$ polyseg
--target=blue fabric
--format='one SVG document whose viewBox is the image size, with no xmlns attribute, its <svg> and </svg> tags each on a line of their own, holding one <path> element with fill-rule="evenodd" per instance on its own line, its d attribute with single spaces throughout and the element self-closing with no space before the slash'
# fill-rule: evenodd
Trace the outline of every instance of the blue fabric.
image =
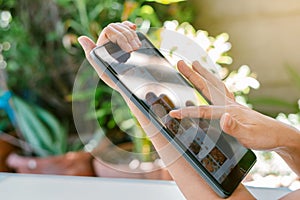
<svg viewBox="0 0 300 200">
<path fill-rule="evenodd" d="M 0 98 L 0 109 L 4 110 L 8 116 L 12 124 L 15 125 L 16 122 L 14 114 L 14 110 L 13 109 L 9 103 L 10 98 L 11 100 L 12 94 L 10 91 L 5 91 L 7 92 L 4 92 L 2 96 Z"/>
</svg>

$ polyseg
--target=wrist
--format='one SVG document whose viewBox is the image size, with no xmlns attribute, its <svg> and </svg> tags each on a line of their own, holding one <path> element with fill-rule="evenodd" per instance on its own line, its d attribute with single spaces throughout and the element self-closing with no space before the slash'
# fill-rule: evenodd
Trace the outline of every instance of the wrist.
<svg viewBox="0 0 300 200">
<path fill-rule="evenodd" d="M 292 155 L 300 150 L 300 131 L 293 127 L 282 123 L 280 128 L 279 128 L 277 132 L 279 136 L 278 139 L 278 144 L 276 149 L 274 149 L 275 152 L 279 154 L 285 154 Z"/>
<path fill-rule="evenodd" d="M 278 148 L 274 149 L 275 152 L 282 157 L 293 171 L 300 176 L 300 131 L 295 128 L 285 124 L 282 124 L 283 128 L 278 130 L 278 133 L 282 135 Z"/>
</svg>

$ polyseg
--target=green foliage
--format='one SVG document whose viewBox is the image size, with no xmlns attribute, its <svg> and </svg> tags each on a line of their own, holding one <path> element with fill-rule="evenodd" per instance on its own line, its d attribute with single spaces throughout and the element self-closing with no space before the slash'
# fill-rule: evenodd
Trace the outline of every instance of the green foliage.
<svg viewBox="0 0 300 200">
<path fill-rule="evenodd" d="M 58 155 L 67 152 L 67 134 L 66 130 L 54 116 L 45 110 L 37 106 L 29 104 L 14 95 L 12 99 L 15 111 L 15 115 L 17 123 L 17 127 L 22 135 L 33 150 L 34 153 L 38 156 Z"/>
<path fill-rule="evenodd" d="M 278 108 L 284 112 L 286 113 L 280 113 L 280 115 L 279 119 L 282 119 L 282 116 L 288 116 L 287 109 L 289 113 L 298 113 L 299 111 L 299 106 L 297 102 L 292 102 L 279 98 L 267 96 L 262 95 L 262 96 L 257 97 L 249 99 L 249 101 L 254 107 L 256 106 L 260 106 L 272 108 L 274 107 Z M 285 66 L 286 72 L 289 78 L 291 84 L 293 84 L 299 91 L 300 89 L 300 78 L 299 71 L 296 70 L 296 68 L 289 66 Z M 278 114 L 278 112 L 273 112 L 269 111 L 269 112 L 265 114 L 272 117 L 277 118 Z"/>
<path fill-rule="evenodd" d="M 300 75 L 299 71 L 298 71 L 294 68 L 290 66 L 286 66 L 286 69 L 288 74 L 291 79 L 291 80 L 300 90 Z"/>
<path fill-rule="evenodd" d="M 14 100 L 18 107 L 18 121 L 24 132 L 24 137 L 35 149 L 45 149 L 37 154 L 41 156 L 52 154 L 59 154 L 69 150 L 67 146 L 67 131 L 64 127 L 69 127 L 68 132 L 75 132 L 72 116 L 71 100 L 79 101 L 90 98 L 93 91 L 88 91 L 72 96 L 72 88 L 77 70 L 84 58 L 84 54 L 78 44 L 77 37 L 81 35 L 86 35 L 96 40 L 102 29 L 110 23 L 126 20 L 134 21 L 139 27 L 148 23 L 152 27 L 161 27 L 165 21 L 173 19 L 177 20 L 176 29 L 187 34 L 191 33 L 197 41 L 219 65 L 219 72 L 224 79 L 229 78 L 240 77 L 239 82 L 251 77 L 252 83 L 256 77 L 248 70 L 241 70 L 230 74 L 223 65 L 231 64 L 232 60 L 228 53 L 231 47 L 228 34 L 224 33 L 215 37 L 209 36 L 207 32 L 202 30 L 195 30 L 191 24 L 193 17 L 193 8 L 188 1 L 176 0 L 57 0 L 25 0 L 21 1 L 13 0 L 1 1 L 0 12 L 8 14 L 5 19 L 0 18 L 0 67 L 5 68 L 8 74 L 8 87 L 22 99 Z M 90 107 L 97 109 L 96 116 L 101 126 L 107 131 L 113 130 L 116 126 L 116 120 L 122 121 L 120 129 L 131 130 L 137 134 L 141 134 L 134 130 L 136 125 L 134 119 L 114 119 L 111 109 L 111 99 L 112 91 L 104 83 L 100 82 L 96 91 L 95 99 L 91 99 Z M 150 148 L 143 148 L 149 144 L 148 140 L 140 141 L 136 139 L 136 152 L 149 152 Z M 247 87 L 236 91 L 241 96 L 246 96 L 250 90 L 251 84 Z M 120 108 L 116 109 L 116 117 L 120 115 L 126 107 L 120 105 Z M 86 118 L 92 117 L 92 113 L 87 113 Z M 1 119 L 6 117 L 0 113 Z M 60 122 L 67 122 L 64 126 Z M 3 128 L 6 123 L 0 124 Z"/>
<path fill-rule="evenodd" d="M 130 20 L 140 24 L 148 20 L 152 26 L 160 26 L 164 16 L 170 16 L 160 10 L 160 17 L 155 11 L 161 4 L 172 5 L 173 13 L 177 14 L 174 8 L 179 11 L 185 2 L 173 1 L 150 2 L 143 0 L 136 1 L 118 0 L 38 0 L 34 1 L 28 0 L 21 1 L 13 0 L 2 1 L 0 3 L 0 67 L 5 69 L 8 75 L 7 84 L 10 89 L 24 100 L 18 102 L 27 112 L 19 120 L 28 134 L 25 138 L 38 147 L 45 147 L 47 152 L 51 143 L 44 142 L 53 132 L 59 132 L 57 126 L 53 129 L 45 125 L 44 113 L 37 115 L 36 110 L 30 107 L 39 106 L 57 118 L 66 123 L 69 128 L 68 132 L 75 132 L 75 128 L 72 120 L 71 99 L 72 88 L 76 72 L 85 56 L 77 41 L 77 37 L 81 35 L 87 35 L 96 40 L 101 30 L 110 23 L 125 20 Z M 103 98 L 102 101 L 92 100 L 91 105 L 97 108 L 97 117 L 101 126 L 108 131 L 116 127 L 111 111 L 109 98 Z M 100 81 L 95 97 L 106 97 L 111 95 L 111 90 Z M 35 129 L 46 132 L 45 136 L 36 138 L 42 141 L 39 145 L 29 134 L 29 129 Z M 1 112 L 1 131 L 10 128 L 5 114 Z M 27 126 L 22 122 L 35 117 L 37 124 L 32 122 Z M 59 140 L 64 140 L 65 136 L 52 135 Z M 88 97 L 91 95 L 87 92 L 80 95 Z M 61 152 L 50 151 L 50 153 L 56 154 Z M 34 111 L 31 116 L 30 111 Z M 41 155 L 45 153 L 36 153 Z M 51 126 L 54 125 L 52 120 Z M 23 106 L 28 104 L 31 106 Z"/>
</svg>

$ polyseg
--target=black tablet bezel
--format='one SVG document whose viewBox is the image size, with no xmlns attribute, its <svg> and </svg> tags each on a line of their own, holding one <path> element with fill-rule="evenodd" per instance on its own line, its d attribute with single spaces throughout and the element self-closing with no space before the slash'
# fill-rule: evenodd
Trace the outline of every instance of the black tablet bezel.
<svg viewBox="0 0 300 200">
<path fill-rule="evenodd" d="M 248 149 L 246 153 L 239 162 L 232 170 L 222 183 L 219 183 L 205 168 L 199 161 L 182 143 L 178 138 L 174 137 L 175 135 L 170 131 L 164 127 L 160 119 L 150 108 L 145 102 L 140 99 L 128 89 L 121 80 L 117 77 L 117 73 L 113 70 L 111 66 L 102 59 L 97 53 L 97 48 L 104 48 L 102 47 L 108 45 L 112 42 L 110 42 L 102 46 L 97 47 L 91 51 L 91 56 L 101 68 L 106 75 L 110 77 L 113 82 L 118 86 L 120 90 L 124 92 L 127 97 L 137 106 L 148 119 L 152 121 L 157 128 L 162 131 L 161 132 L 182 154 L 185 158 L 193 167 L 209 184 L 217 194 L 221 197 L 225 198 L 231 195 L 232 193 L 241 182 L 246 175 L 250 170 L 256 161 L 256 156 L 252 151 Z M 157 48 L 151 43 L 147 37 L 140 33 L 138 33 L 140 40 L 144 40 L 150 45 L 151 45 L 158 55 L 165 59 L 165 58 Z M 185 82 L 187 80 L 179 74 Z M 223 131 L 222 134 L 226 134 Z"/>
</svg>

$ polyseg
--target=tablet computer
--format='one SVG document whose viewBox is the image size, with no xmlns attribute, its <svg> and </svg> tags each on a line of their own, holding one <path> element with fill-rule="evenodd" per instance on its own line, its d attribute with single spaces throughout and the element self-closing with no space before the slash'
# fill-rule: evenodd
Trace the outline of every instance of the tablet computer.
<svg viewBox="0 0 300 200">
<path fill-rule="evenodd" d="M 185 118 L 181 120 L 172 118 L 167 114 L 173 109 L 193 105 L 204 105 L 210 103 L 201 93 L 190 84 L 150 41 L 146 36 L 139 32 L 137 33 L 142 45 L 138 50 L 128 53 L 124 51 L 116 44 L 109 42 L 102 46 L 97 47 L 91 51 L 91 57 L 101 69 L 130 99 L 142 112 L 178 150 L 185 158 L 206 181 L 219 196 L 224 198 L 230 196 L 254 164 L 256 160 L 255 154 L 250 150 L 241 145 L 236 139 L 222 131 L 219 124 L 219 119 L 199 119 Z"/>
</svg>

